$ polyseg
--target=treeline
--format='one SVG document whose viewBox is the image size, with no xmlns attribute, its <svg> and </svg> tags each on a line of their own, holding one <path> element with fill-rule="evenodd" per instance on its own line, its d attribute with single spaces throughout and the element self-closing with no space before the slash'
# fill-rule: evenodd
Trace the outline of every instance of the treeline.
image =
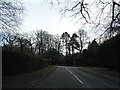
<svg viewBox="0 0 120 90">
<path fill-rule="evenodd" d="M 119 49 L 120 43 L 119 45 L 120 39 L 120 34 L 116 35 L 117 36 L 110 38 L 112 39 L 107 40 L 100 44 L 98 44 L 94 39 L 90 44 L 89 42 L 88 48 L 83 50 L 82 53 L 78 53 L 71 55 L 69 55 L 65 56 L 65 61 L 66 61 L 65 65 L 69 65 L 72 66 L 70 65 L 81 66 L 93 66 L 102 67 L 106 67 L 110 69 L 113 69 L 120 70 L 119 59 L 120 61 Z"/>
<path fill-rule="evenodd" d="M 23 34 L 19 33 L 11 32 L 12 31 L 8 32 L 4 32 L 0 34 L 0 36 L 2 40 L 2 46 L 4 50 L 11 51 L 15 51 L 25 53 L 32 53 L 36 54 L 40 56 L 42 56 L 44 52 L 51 48 L 55 48 L 56 50 L 60 51 L 60 38 L 57 34 L 56 36 L 54 35 L 49 34 L 47 31 L 39 30 L 32 32 L 28 34 L 29 33 L 21 33 Z"/>
<path fill-rule="evenodd" d="M 48 64 L 53 65 L 64 65 L 65 61 L 64 59 L 64 55 L 74 54 L 76 50 L 80 52 L 81 52 L 85 44 L 86 42 L 87 44 L 87 38 L 88 40 L 87 34 L 84 30 L 80 30 L 76 33 L 73 33 L 72 37 L 71 35 L 66 32 L 64 32 L 61 36 L 57 35 L 54 35 L 50 34 L 46 31 L 40 30 L 38 30 L 33 32 L 28 34 L 29 33 L 22 33 L 24 34 L 16 33 L 11 31 L 3 33 L 1 33 L 1 36 L 0 36 L 2 40 L 2 47 L 3 51 L 10 52 L 14 52 L 28 54 L 37 55 L 48 59 Z M 4 61 L 4 58 L 3 59 Z"/>
<path fill-rule="evenodd" d="M 0 39 L 3 41 L 1 42 L 2 48 L 2 69 L 3 75 L 12 75 L 21 73 L 25 72 L 29 72 L 38 69 L 42 69 L 42 68 L 47 66 L 48 65 L 52 65 L 56 63 L 51 60 L 56 58 L 52 56 L 55 56 L 57 51 L 59 55 L 59 38 L 58 36 L 54 36 L 45 31 L 41 30 L 39 30 L 29 34 L 22 33 L 24 34 L 17 33 L 10 31 L 11 32 L 0 33 L 1 34 Z M 50 54 L 51 56 L 49 56 L 49 52 L 50 50 L 51 52 L 52 48 L 56 48 L 52 51 L 54 51 L 53 55 L 52 53 Z M 56 57 L 60 59 L 58 56 Z M 61 55 L 62 57 L 62 54 Z"/>
<path fill-rule="evenodd" d="M 2 57 L 3 75 L 9 75 L 16 74 L 24 72 L 28 72 L 33 70 L 40 69 L 48 65 L 60 65 L 79 66 L 91 66 L 102 67 L 106 67 L 110 69 L 114 69 L 119 70 L 119 56 L 120 58 L 118 49 L 119 51 L 120 34 L 118 34 L 115 36 L 107 40 L 100 44 L 97 43 L 96 40 L 91 41 L 93 42 L 88 42 L 89 39 L 86 32 L 84 30 L 80 30 L 76 33 L 73 33 L 71 37 L 67 32 L 65 32 L 60 36 L 56 35 L 52 35 L 47 32 L 42 30 L 38 30 L 33 33 L 29 34 L 23 34 L 13 33 L 9 32 L 1 34 L 2 41 Z M 88 48 L 86 49 L 83 48 L 88 44 Z"/>
<path fill-rule="evenodd" d="M 78 33 L 74 33 L 71 37 L 67 32 L 64 32 L 61 36 L 57 35 L 54 35 L 50 34 L 46 31 L 40 30 L 38 30 L 31 33 L 26 33 L 20 34 L 22 33 L 12 32 L 12 31 L 0 33 L 0 37 L 2 41 L 1 45 L 2 45 L 2 57 L 3 63 L 2 61 L 3 69 L 3 75 L 10 75 L 19 73 L 24 72 L 31 71 L 36 69 L 40 69 L 48 65 L 65 65 L 65 59 L 63 54 L 67 55 L 76 53 L 75 52 L 75 50 L 78 50 L 80 52 L 82 51 L 83 47 L 86 42 L 87 38 L 86 32 L 83 30 L 79 30 Z M 64 52 L 65 50 L 65 54 Z M 80 44 L 81 43 L 83 44 Z"/>
</svg>

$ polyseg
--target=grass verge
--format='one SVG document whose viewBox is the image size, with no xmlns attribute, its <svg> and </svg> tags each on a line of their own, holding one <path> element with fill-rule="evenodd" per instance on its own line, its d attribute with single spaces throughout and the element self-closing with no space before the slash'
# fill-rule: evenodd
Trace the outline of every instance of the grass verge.
<svg viewBox="0 0 120 90">
<path fill-rule="evenodd" d="M 26 72 L 21 74 L 16 75 L 18 76 L 22 76 L 35 75 L 39 73 L 39 74 L 43 75 L 53 70 L 54 69 L 56 68 L 53 66 L 48 66 L 46 67 L 45 67 L 41 69 L 35 70 L 30 72 Z"/>
<path fill-rule="evenodd" d="M 46 75 L 55 70 L 56 67 L 52 66 L 48 66 L 46 67 L 45 67 L 39 70 L 35 70 L 31 72 L 27 72 L 15 75 L 9 76 L 7 76 L 3 77 L 2 81 L 3 83 L 2 84 L 3 86 L 1 87 L 6 88 L 26 88 L 26 85 L 33 81 L 41 79 L 42 77 Z"/>
<path fill-rule="evenodd" d="M 95 67 L 83 67 L 83 69 L 90 71 L 96 72 L 106 75 L 114 77 L 119 77 L 120 73 L 120 72 L 114 70 L 110 70 L 107 68 Z"/>
</svg>

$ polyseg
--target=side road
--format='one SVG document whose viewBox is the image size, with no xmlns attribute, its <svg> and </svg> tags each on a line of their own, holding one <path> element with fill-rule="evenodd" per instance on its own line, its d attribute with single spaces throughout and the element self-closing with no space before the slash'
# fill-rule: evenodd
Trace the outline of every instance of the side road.
<svg viewBox="0 0 120 90">
<path fill-rule="evenodd" d="M 46 76 L 50 73 L 54 71 L 54 70 L 57 68 L 53 66 L 49 66 L 42 69 L 43 70 L 38 70 L 31 72 L 24 73 L 16 75 L 10 76 L 8 76 L 2 77 L 2 88 L 25 88 L 29 86 L 30 86 L 34 79 L 35 80 L 41 79 Z"/>
<path fill-rule="evenodd" d="M 120 85 L 120 73 L 116 71 L 108 70 L 107 68 L 103 68 L 89 67 L 77 67 L 77 69 L 85 71 L 85 72 L 97 75 L 101 77 L 107 78 L 113 81 L 114 82 L 119 83 Z"/>
</svg>

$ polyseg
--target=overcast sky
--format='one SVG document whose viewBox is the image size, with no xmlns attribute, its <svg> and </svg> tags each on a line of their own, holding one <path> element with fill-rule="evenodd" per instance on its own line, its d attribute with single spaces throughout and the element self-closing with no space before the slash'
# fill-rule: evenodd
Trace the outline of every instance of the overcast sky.
<svg viewBox="0 0 120 90">
<path fill-rule="evenodd" d="M 79 30 L 77 29 L 81 29 L 80 28 L 85 30 L 86 31 L 87 31 L 89 37 L 93 39 L 93 38 L 97 37 L 97 36 L 88 24 L 86 27 L 81 28 L 82 24 L 81 22 L 77 23 L 75 23 L 75 19 L 67 18 L 63 17 L 61 20 L 61 15 L 58 8 L 59 7 L 53 6 L 49 3 L 45 2 L 42 1 L 44 0 L 23 0 L 23 4 L 25 8 L 25 12 L 22 29 L 23 32 L 29 32 L 42 29 L 43 30 L 47 31 L 51 34 L 57 35 L 55 34 L 57 34 L 61 35 L 63 32 L 67 32 L 71 35 L 75 32 Z"/>
</svg>

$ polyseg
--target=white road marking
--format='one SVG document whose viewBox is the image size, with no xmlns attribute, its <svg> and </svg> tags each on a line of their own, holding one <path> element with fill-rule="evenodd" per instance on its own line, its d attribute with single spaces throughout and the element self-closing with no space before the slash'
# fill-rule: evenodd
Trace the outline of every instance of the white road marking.
<svg viewBox="0 0 120 90">
<path fill-rule="evenodd" d="M 70 72 L 72 74 L 73 74 L 67 67 L 66 70 Z"/>
<path fill-rule="evenodd" d="M 74 74 L 70 71 L 68 71 L 72 74 Z"/>
<path fill-rule="evenodd" d="M 74 76 L 79 82 L 83 84 L 83 83 L 75 74 Z"/>
<path fill-rule="evenodd" d="M 81 80 L 75 75 L 66 67 L 65 67 L 67 71 L 69 71 L 79 82 L 83 84 L 83 81 Z"/>
</svg>

